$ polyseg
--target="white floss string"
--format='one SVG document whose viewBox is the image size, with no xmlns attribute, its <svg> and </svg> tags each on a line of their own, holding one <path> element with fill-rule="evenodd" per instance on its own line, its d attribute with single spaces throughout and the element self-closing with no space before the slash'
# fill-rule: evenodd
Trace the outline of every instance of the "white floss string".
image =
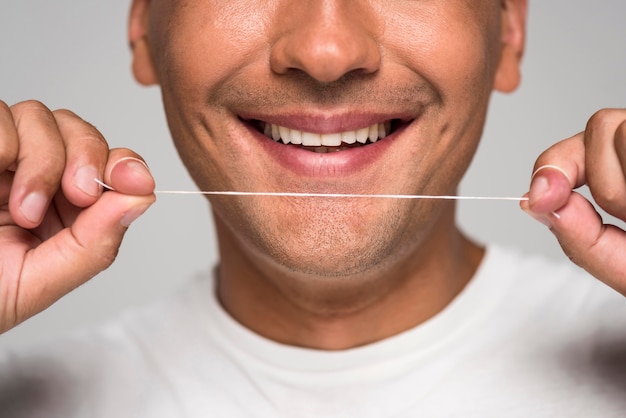
<svg viewBox="0 0 626 418">
<path fill-rule="evenodd" d="M 189 191 L 167 190 L 155 190 L 154 194 L 185 195 L 209 195 L 232 196 L 255 196 L 278 197 L 311 197 L 334 198 L 373 198 L 396 199 L 430 199 L 453 200 L 480 200 L 503 201 L 527 201 L 528 197 L 468 196 L 444 195 L 415 195 L 393 194 L 351 194 L 329 193 L 308 193 L 286 192 L 257 192 L 235 191 Z M 97 179 L 93 180 L 108 190 L 115 190 L 114 188 Z"/>
</svg>

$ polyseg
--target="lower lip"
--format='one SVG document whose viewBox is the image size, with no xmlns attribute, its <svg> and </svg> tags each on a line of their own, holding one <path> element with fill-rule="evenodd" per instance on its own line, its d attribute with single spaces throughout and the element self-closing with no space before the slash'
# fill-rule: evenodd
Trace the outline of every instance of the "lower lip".
<svg viewBox="0 0 626 418">
<path fill-rule="evenodd" d="M 248 129 L 258 140 L 266 154 L 280 165 L 296 175 L 307 177 L 317 177 L 315 179 L 343 177 L 356 174 L 373 165 L 378 161 L 383 159 L 389 149 L 408 125 L 404 123 L 388 136 L 374 143 L 338 151 L 331 151 L 327 153 L 318 153 L 304 149 L 298 146 L 290 145 L 285 145 L 267 137 L 252 126 L 246 125 Z"/>
</svg>

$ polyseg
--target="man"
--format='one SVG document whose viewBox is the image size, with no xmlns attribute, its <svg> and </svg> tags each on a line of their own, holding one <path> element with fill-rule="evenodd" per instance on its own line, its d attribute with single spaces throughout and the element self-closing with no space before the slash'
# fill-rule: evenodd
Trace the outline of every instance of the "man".
<svg viewBox="0 0 626 418">
<path fill-rule="evenodd" d="M 172 301 L 126 317 L 101 329 L 42 350 L 7 355 L 1 369 L 2 404 L 8 416 L 385 416 L 618 415 L 626 406 L 622 399 L 625 304 L 620 296 L 573 270 L 493 248 L 487 251 L 461 234 L 454 222 L 454 204 L 446 200 L 212 197 L 221 260 L 213 281 L 203 278 Z M 129 29 L 136 78 L 143 84 L 160 84 L 173 141 L 201 190 L 290 191 L 312 193 L 453 195 L 479 141 L 491 92 L 516 89 L 525 35 L 526 0 L 399 2 L 334 1 L 324 2 L 230 2 L 134 0 Z M 128 149 L 108 150 L 100 133 L 69 111 L 52 112 L 37 102 L 27 102 L 1 108 L 0 197 L 5 208 L 0 217 L 2 313 L 0 329 L 10 329 L 111 264 L 128 225 L 152 204 L 154 183 L 140 157 Z M 620 292 L 626 292 L 622 258 L 623 232 L 603 225 L 588 202 L 570 190 L 587 182 L 598 204 L 623 219 L 624 176 L 621 161 L 626 113 L 608 109 L 595 115 L 584 132 L 554 146 L 539 157 L 524 210 L 550 227 L 574 261 Z M 116 190 L 104 192 L 92 179 L 101 179 Z"/>
</svg>

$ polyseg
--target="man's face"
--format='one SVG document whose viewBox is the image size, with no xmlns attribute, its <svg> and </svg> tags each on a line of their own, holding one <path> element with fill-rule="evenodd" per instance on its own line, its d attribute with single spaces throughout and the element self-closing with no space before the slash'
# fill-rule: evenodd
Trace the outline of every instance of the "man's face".
<svg viewBox="0 0 626 418">
<path fill-rule="evenodd" d="M 149 38 L 154 66 L 162 91 L 169 124 L 179 152 L 199 187 L 204 190 L 273 191 L 366 194 L 453 194 L 477 147 L 501 55 L 503 5 L 497 0 L 357 0 L 335 1 L 241 0 L 152 0 L 149 7 Z M 267 260 L 288 270 L 320 276 L 351 275 L 392 263 L 417 251 L 429 238 L 453 227 L 451 204 L 428 200 L 228 197 L 212 199 L 214 214 L 246 252 L 265 255 Z"/>
</svg>

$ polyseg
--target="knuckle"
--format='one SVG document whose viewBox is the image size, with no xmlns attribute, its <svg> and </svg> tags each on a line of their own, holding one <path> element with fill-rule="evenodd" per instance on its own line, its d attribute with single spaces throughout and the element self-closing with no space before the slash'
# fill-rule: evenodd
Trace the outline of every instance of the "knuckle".
<svg viewBox="0 0 626 418">
<path fill-rule="evenodd" d="M 614 207 L 620 203 L 624 198 L 624 193 L 620 190 L 615 187 L 606 187 L 601 190 L 596 190 L 592 192 L 594 199 L 601 207 L 606 208 Z"/>
<path fill-rule="evenodd" d="M 71 111 L 66 109 L 60 109 L 53 112 L 54 116 L 58 120 L 60 125 L 66 127 L 68 131 L 72 131 L 72 136 L 79 142 L 90 142 L 101 150 L 108 150 L 108 144 L 102 133 L 98 130 L 96 126 L 86 121 Z"/>
<path fill-rule="evenodd" d="M 624 110 L 620 109 L 607 108 L 603 108 L 595 112 L 589 119 L 587 123 L 586 131 L 588 134 L 592 134 L 595 132 L 601 131 L 607 128 L 607 126 L 615 125 L 619 120 L 623 120 L 626 114 Z"/>
<path fill-rule="evenodd" d="M 597 123 L 601 123 L 608 118 L 612 117 L 611 116 L 615 111 L 614 109 L 608 108 L 602 108 L 604 109 L 600 109 L 593 114 L 592 115 L 589 120 L 591 124 Z"/>
<path fill-rule="evenodd" d="M 11 109 L 14 116 L 15 124 L 18 129 L 22 121 L 25 119 L 35 118 L 47 125 L 54 125 L 55 123 L 54 118 L 50 110 L 42 102 L 35 100 L 26 100 L 18 103 L 12 106 Z"/>
<path fill-rule="evenodd" d="M 606 212 L 615 216 L 619 216 L 626 213 L 626 195 L 623 190 L 614 187 L 610 187 L 599 192 L 597 191 L 591 192 L 596 203 Z"/>
<path fill-rule="evenodd" d="M 21 114 L 29 112 L 44 112 L 48 113 L 49 109 L 41 102 L 37 100 L 31 100 L 27 100 L 20 102 L 16 104 L 11 107 L 14 113 Z"/>
</svg>

